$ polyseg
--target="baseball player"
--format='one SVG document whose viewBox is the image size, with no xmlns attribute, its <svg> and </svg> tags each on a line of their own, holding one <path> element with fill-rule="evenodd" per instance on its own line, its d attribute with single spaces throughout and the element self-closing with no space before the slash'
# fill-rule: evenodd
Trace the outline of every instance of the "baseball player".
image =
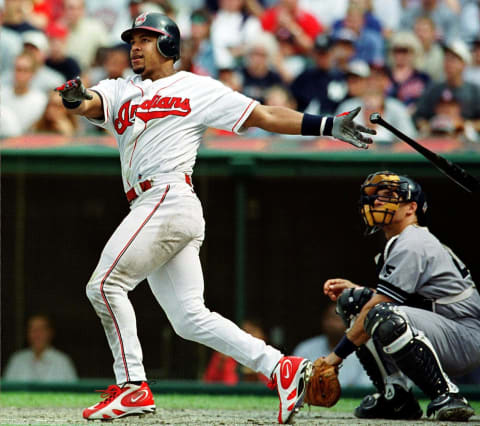
<svg viewBox="0 0 480 426">
<path fill-rule="evenodd" d="M 382 171 L 369 175 L 361 187 L 360 207 L 369 234 L 382 229 L 387 240 L 383 253 L 377 256 L 378 283 L 375 292 L 344 279 L 328 279 L 324 285 L 324 293 L 337 303 L 337 312 L 350 328 L 333 351 L 325 358 L 330 365 L 337 365 L 354 350 L 379 393 L 366 396 L 353 413 L 359 418 L 416 419 L 422 417 L 422 410 L 411 390 L 413 381 L 431 401 L 427 409 L 427 417 L 434 415 L 437 420 L 467 421 L 475 412 L 449 378 L 464 374 L 480 365 L 480 295 L 467 268 L 458 257 L 425 227 L 427 205 L 421 186 L 410 178 L 387 171 Z"/>
<path fill-rule="evenodd" d="M 216 80 L 186 72 L 175 72 L 174 65 L 180 54 L 180 35 L 177 25 L 165 15 L 158 13 L 143 13 L 136 18 L 131 28 L 123 32 L 121 38 L 131 45 L 130 55 L 134 76 L 126 79 L 106 80 L 87 90 L 78 78 L 57 88 L 65 106 L 114 134 L 119 147 L 124 188 L 131 210 L 108 241 L 87 287 L 87 295 L 102 322 L 113 355 L 116 384 L 107 388 L 103 401 L 84 410 L 84 419 L 114 419 L 129 415 L 154 412 L 155 406 L 146 378 L 133 308 L 127 294 L 146 278 L 156 299 L 163 309 L 177 334 L 187 339 L 202 343 L 233 358 L 243 365 L 272 379 L 272 385 L 277 387 L 280 400 L 279 423 L 289 422 L 303 403 L 305 384 L 312 366 L 309 360 L 297 357 L 289 357 L 240 329 L 237 325 L 206 308 L 203 299 L 204 284 L 198 252 L 204 237 L 204 223 L 201 204 L 193 190 L 191 175 L 203 133 L 209 126 L 240 133 L 246 128 L 254 126 L 278 133 L 333 136 L 361 148 L 367 148 L 372 139 L 361 133 L 374 134 L 372 130 L 357 125 L 352 121 L 359 109 L 337 117 L 305 115 L 285 108 L 267 107 L 226 87 Z"/>
</svg>

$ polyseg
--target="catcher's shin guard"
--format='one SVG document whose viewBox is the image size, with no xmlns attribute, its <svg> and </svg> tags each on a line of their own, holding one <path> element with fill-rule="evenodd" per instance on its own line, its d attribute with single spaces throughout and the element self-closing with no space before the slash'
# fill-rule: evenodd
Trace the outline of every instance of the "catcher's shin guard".
<svg viewBox="0 0 480 426">
<path fill-rule="evenodd" d="M 366 345 L 362 345 L 356 350 L 356 354 L 360 362 L 373 384 L 380 393 L 384 393 L 385 389 L 384 379 L 386 375 L 385 369 L 383 373 L 381 370 L 383 366 L 378 361 L 376 356 L 372 352 Z M 369 346 L 374 344 L 373 343 L 371 338 L 368 342 Z"/>
<path fill-rule="evenodd" d="M 382 346 L 383 352 L 391 356 L 398 368 L 416 384 L 430 399 L 434 399 L 440 395 L 458 392 L 458 388 L 451 382 L 443 370 L 433 347 L 428 339 L 422 332 L 414 332 L 408 322 L 407 318 L 392 303 L 381 303 L 372 308 L 368 314 L 365 323 L 365 329 L 372 338 Z"/>
</svg>

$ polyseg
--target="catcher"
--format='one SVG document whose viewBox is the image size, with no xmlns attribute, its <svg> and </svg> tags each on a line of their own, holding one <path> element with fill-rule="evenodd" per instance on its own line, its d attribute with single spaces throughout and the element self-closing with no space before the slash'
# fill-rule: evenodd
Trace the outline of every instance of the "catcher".
<svg viewBox="0 0 480 426">
<path fill-rule="evenodd" d="M 427 206 L 422 188 L 410 178 L 387 171 L 370 174 L 361 186 L 360 209 L 369 234 L 382 229 L 387 241 L 383 252 L 377 256 L 378 283 L 375 291 L 343 279 L 329 279 L 324 284 L 324 293 L 332 300 L 337 302 L 337 312 L 349 328 L 334 350 L 323 361 L 334 368 L 354 351 L 379 392 L 365 397 L 353 413 L 357 418 L 414 420 L 422 417 L 423 412 L 411 389 L 413 384 L 417 385 L 430 400 L 426 414 L 442 421 L 467 421 L 475 412 L 449 378 L 465 374 L 480 364 L 480 296 L 468 270 L 459 258 L 436 238 L 425 226 Z"/>
</svg>

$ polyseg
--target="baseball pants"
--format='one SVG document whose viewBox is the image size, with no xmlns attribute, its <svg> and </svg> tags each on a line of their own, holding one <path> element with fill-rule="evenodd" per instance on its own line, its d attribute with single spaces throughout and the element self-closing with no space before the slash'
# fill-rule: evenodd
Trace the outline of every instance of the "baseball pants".
<svg viewBox="0 0 480 426">
<path fill-rule="evenodd" d="M 200 202 L 190 186 L 185 181 L 183 174 L 167 174 L 159 185 L 154 180 L 153 187 L 139 196 L 132 204 L 130 212 L 115 231 L 105 246 L 97 266 L 87 285 L 87 295 L 102 323 L 114 358 L 114 369 L 117 385 L 129 381 L 140 381 L 147 380 L 142 360 L 142 350 L 137 334 L 135 312 L 127 294 L 146 278 L 157 301 L 163 309 L 177 334 L 186 339 L 200 343 L 229 356 L 249 368 L 269 377 L 282 356 L 281 352 L 240 329 L 237 325 L 205 307 L 203 295 L 204 289 L 203 276 L 199 256 L 199 251 L 204 235 L 204 220 Z"/>
</svg>

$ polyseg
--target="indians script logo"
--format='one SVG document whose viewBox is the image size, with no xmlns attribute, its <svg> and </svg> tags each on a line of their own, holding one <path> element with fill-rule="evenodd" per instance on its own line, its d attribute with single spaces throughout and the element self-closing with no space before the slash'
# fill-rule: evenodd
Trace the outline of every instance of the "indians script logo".
<svg viewBox="0 0 480 426">
<path fill-rule="evenodd" d="M 135 105 L 131 105 L 131 101 L 124 103 L 119 109 L 117 118 L 114 121 L 114 127 L 118 134 L 123 134 L 128 127 L 132 125 L 135 116 L 139 118 L 146 123 L 150 120 L 154 119 L 163 118 L 167 116 L 174 115 L 184 117 L 191 113 L 190 103 L 190 99 L 188 98 L 183 99 L 179 97 L 173 97 L 156 95 L 150 100 L 146 100 L 141 104 Z"/>
<path fill-rule="evenodd" d="M 147 17 L 147 12 L 144 12 L 136 18 L 135 22 L 135 26 L 138 26 L 142 24 L 146 21 Z"/>
</svg>

